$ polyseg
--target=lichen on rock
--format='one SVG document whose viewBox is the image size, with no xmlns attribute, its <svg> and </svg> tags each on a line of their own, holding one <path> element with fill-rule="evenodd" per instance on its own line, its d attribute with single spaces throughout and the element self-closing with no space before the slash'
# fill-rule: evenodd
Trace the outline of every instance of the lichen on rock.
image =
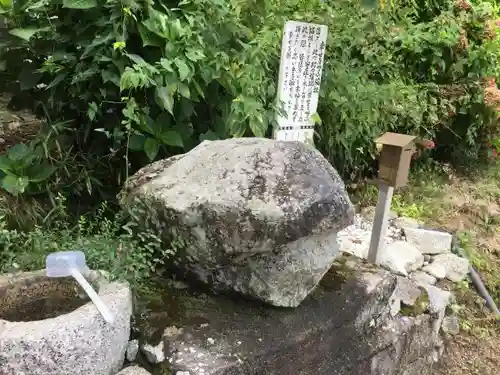
<svg viewBox="0 0 500 375">
<path fill-rule="evenodd" d="M 165 241 L 181 240 L 183 247 L 176 257 L 176 266 L 217 290 L 235 291 L 277 306 L 297 306 L 319 282 L 339 253 L 336 238 L 338 232 L 353 223 L 354 209 L 345 190 L 344 184 L 335 170 L 319 152 L 299 142 L 285 142 L 255 138 L 241 138 L 212 142 L 206 141 L 186 154 L 159 161 L 142 169 L 128 180 L 120 196 L 122 206 L 130 208 L 140 201 L 146 210 L 141 217 L 143 222 L 152 222 Z"/>
</svg>

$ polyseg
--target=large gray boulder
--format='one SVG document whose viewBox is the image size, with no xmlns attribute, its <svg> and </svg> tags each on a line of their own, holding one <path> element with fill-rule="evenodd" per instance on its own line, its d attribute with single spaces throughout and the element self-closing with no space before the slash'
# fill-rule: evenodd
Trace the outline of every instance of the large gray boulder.
<svg viewBox="0 0 500 375">
<path fill-rule="evenodd" d="M 336 240 L 336 233 L 353 223 L 354 210 L 341 179 L 336 171 L 318 151 L 298 142 L 286 142 L 255 138 L 242 138 L 220 141 L 206 141 L 187 153 L 156 162 L 142 169 L 128 180 L 121 195 L 121 205 L 126 208 L 138 207 L 136 214 L 161 233 L 164 240 L 179 246 L 175 258 L 178 266 L 218 290 L 236 291 L 277 306 L 298 306 L 325 274 L 339 252 Z"/>
<path fill-rule="evenodd" d="M 96 277 L 90 279 L 98 290 L 99 295 L 114 317 L 113 325 L 106 323 L 93 303 L 86 300 L 77 285 L 71 278 L 49 279 L 41 272 L 13 274 L 0 276 L 0 375 L 115 375 L 122 367 L 130 333 L 130 320 L 132 312 L 131 294 L 128 285 L 122 283 L 108 282 L 97 273 Z"/>
</svg>

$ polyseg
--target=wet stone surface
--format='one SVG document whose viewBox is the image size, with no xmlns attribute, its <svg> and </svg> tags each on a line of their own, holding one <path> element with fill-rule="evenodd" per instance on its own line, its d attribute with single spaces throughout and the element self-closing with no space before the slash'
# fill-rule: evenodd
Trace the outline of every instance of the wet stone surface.
<svg viewBox="0 0 500 375">
<path fill-rule="evenodd" d="M 433 318 L 427 315 L 417 319 L 404 317 L 405 323 L 399 323 L 390 316 L 389 302 L 396 288 L 396 278 L 387 271 L 371 266 L 356 258 L 347 256 L 339 259 L 311 295 L 297 308 L 281 308 L 266 306 L 225 295 L 213 295 L 189 289 L 173 289 L 163 295 L 163 300 L 151 304 L 149 318 L 142 323 L 143 336 L 141 340 L 157 347 L 162 341 L 166 359 L 163 366 L 174 373 L 229 375 L 252 374 L 318 374 L 381 374 L 389 368 L 392 374 L 404 374 L 397 368 L 399 360 L 390 353 L 405 349 L 403 363 L 413 363 L 415 353 L 408 345 L 416 345 L 420 348 L 419 355 L 430 357 L 433 345 L 430 322 Z M 374 368 L 373 372 L 364 372 L 367 368 Z M 386 329 L 388 325 L 396 328 Z"/>
<path fill-rule="evenodd" d="M 37 279 L 18 284 L 3 286 L 0 290 L 0 296 L 2 300 L 0 307 L 0 319 L 16 322 L 26 322 L 53 318 L 73 311 L 87 303 L 90 299 L 81 293 L 80 286 L 71 278 L 63 278 L 53 279 L 41 277 Z"/>
</svg>

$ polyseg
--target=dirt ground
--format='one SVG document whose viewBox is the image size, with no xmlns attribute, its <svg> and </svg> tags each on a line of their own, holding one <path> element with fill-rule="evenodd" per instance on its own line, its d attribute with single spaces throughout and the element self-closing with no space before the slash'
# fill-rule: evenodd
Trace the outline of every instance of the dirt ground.
<svg viewBox="0 0 500 375">
<path fill-rule="evenodd" d="M 23 143 L 34 138 L 39 131 L 41 126 L 41 121 L 34 116 L 30 111 L 26 110 L 15 111 L 8 109 L 8 104 L 11 98 L 10 95 L 4 93 L 0 93 L 0 154 L 4 153 L 9 146 L 19 143 Z"/>
<path fill-rule="evenodd" d="M 491 294 L 499 303 L 500 290 L 500 182 L 496 170 L 491 175 L 471 181 L 457 178 L 452 178 L 448 192 L 444 196 L 448 214 L 439 220 L 443 226 L 450 230 L 469 234 L 464 247 L 469 247 L 468 252 L 473 263 L 479 271 Z M 461 315 L 463 328 L 460 335 L 454 337 L 448 344 L 445 357 L 436 375 L 446 375 L 475 374 L 488 375 L 498 374 L 500 370 L 500 321 L 495 320 L 491 313 L 484 305 L 483 301 L 473 289 L 456 291 L 458 302 L 464 305 Z"/>
</svg>

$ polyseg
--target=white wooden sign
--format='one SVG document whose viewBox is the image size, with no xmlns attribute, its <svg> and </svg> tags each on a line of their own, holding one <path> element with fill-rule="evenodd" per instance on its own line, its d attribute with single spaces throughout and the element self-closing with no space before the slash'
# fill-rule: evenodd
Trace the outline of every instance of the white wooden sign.
<svg viewBox="0 0 500 375">
<path fill-rule="evenodd" d="M 273 137 L 278 140 L 292 141 L 313 142 L 314 130 L 314 123 L 312 116 L 316 113 L 323 67 L 327 35 L 328 31 L 327 26 L 303 22 L 289 21 L 284 26 L 278 85 L 278 105 L 281 109 L 277 116 L 278 127 Z"/>
</svg>

